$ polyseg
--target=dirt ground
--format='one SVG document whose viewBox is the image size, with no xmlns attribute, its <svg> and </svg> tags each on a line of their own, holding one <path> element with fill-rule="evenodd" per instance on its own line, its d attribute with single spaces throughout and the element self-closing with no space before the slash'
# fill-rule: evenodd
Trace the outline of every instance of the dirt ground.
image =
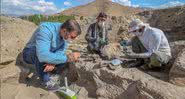
<svg viewBox="0 0 185 99">
<path fill-rule="evenodd" d="M 172 16 L 173 18 L 177 18 L 178 24 L 177 32 L 176 30 L 176 25 L 172 23 L 167 24 L 171 26 L 166 27 L 167 22 L 162 19 L 169 20 L 171 19 L 165 19 L 169 16 L 163 14 L 164 12 L 169 13 L 168 10 L 164 10 L 154 11 L 152 15 L 152 13 L 145 12 L 141 14 L 144 20 L 150 22 L 152 25 L 170 32 L 166 32 L 168 36 L 172 50 L 173 58 L 170 65 L 166 69 L 162 71 L 143 71 L 139 69 L 135 68 L 129 68 L 124 65 L 120 65 L 114 68 L 110 68 L 110 66 L 103 64 L 107 60 L 102 60 L 98 55 L 94 54 L 89 54 L 86 48 L 87 44 L 85 40 L 84 41 L 84 36 L 89 25 L 95 21 L 95 17 L 84 17 L 83 21 L 77 18 L 82 28 L 82 35 L 75 41 L 71 43 L 68 52 L 79 51 L 82 55 L 79 62 L 74 65 L 69 65 L 69 72 L 66 74 L 69 78 L 70 84 L 70 88 L 77 93 L 78 99 L 185 99 L 185 86 L 178 86 L 170 82 L 169 71 L 175 61 L 176 65 L 183 64 L 183 61 L 181 61 L 182 55 L 177 55 L 181 53 L 185 47 L 185 38 L 180 36 L 184 34 L 184 21 L 180 18 L 184 18 L 185 14 L 180 13 L 180 17 Z M 33 32 L 37 27 L 36 25 L 30 22 L 26 21 L 16 18 L 1 16 L 0 18 L 1 22 L 0 26 L 1 28 L 1 40 L 0 75 L 0 93 L 1 99 L 60 99 L 57 95 L 42 88 L 36 75 L 31 76 L 31 79 L 25 79 L 30 72 L 34 72 L 34 67 L 24 63 L 21 57 L 21 52 L 27 42 L 31 36 Z M 118 37 L 128 38 L 133 37 L 126 34 L 127 29 L 127 25 L 131 19 L 127 16 L 122 17 L 116 17 L 111 20 L 114 30 L 109 34 L 113 35 L 111 39 L 111 43 L 117 41 L 118 41 Z M 155 16 L 156 12 L 157 13 L 162 16 L 155 18 L 152 23 L 150 18 Z M 169 10 L 176 12 L 181 8 L 174 8 Z M 137 15 L 133 15 L 132 18 L 141 17 L 141 16 Z M 180 62 L 175 60 L 175 59 L 180 56 Z M 183 69 L 180 73 L 184 74 Z M 113 47 L 111 45 L 110 52 Z M 172 29 L 171 32 L 168 28 Z"/>
</svg>

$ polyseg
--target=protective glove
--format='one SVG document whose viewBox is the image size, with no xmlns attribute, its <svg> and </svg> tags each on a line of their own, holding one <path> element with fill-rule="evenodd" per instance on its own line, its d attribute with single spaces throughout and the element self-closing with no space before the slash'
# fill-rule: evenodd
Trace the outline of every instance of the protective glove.
<svg viewBox="0 0 185 99">
<path fill-rule="evenodd" d="M 99 41 L 100 45 L 106 45 L 108 42 L 106 40 L 100 39 Z"/>
<path fill-rule="evenodd" d="M 122 40 L 121 42 L 120 40 L 120 45 L 124 47 L 125 46 L 127 46 L 127 40 Z"/>
</svg>

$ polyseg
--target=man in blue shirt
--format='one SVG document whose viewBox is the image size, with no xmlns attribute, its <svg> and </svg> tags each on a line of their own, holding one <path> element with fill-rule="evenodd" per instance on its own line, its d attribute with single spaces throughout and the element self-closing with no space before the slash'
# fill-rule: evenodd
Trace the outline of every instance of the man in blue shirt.
<svg viewBox="0 0 185 99">
<path fill-rule="evenodd" d="M 77 61 L 80 54 L 76 52 L 68 55 L 66 55 L 65 51 L 66 51 L 69 39 L 70 40 L 74 40 L 77 36 L 81 34 L 81 29 L 77 21 L 73 20 L 67 20 L 67 21 L 62 24 L 63 23 L 51 22 L 47 22 L 41 23 L 37 29 L 34 33 L 29 41 L 23 51 L 23 58 L 26 63 L 35 65 L 36 66 L 36 70 L 39 76 L 42 81 L 46 82 L 50 79 L 45 79 L 45 76 L 49 73 L 55 71 L 62 71 L 60 70 L 59 70 L 64 64 L 69 62 L 73 62 Z"/>
</svg>

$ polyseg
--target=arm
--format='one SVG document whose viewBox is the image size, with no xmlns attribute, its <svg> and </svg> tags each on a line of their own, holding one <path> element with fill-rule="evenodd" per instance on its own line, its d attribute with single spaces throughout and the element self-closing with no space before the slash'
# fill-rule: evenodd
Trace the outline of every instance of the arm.
<svg viewBox="0 0 185 99">
<path fill-rule="evenodd" d="M 108 30 L 111 31 L 112 29 L 112 25 L 110 23 L 108 26 Z"/>
<path fill-rule="evenodd" d="M 67 61 L 67 55 L 66 57 L 65 52 L 60 50 L 55 52 L 54 53 L 50 51 L 51 40 L 52 36 L 49 30 L 45 27 L 41 26 L 40 28 L 40 32 L 39 30 L 37 35 L 36 42 L 36 50 L 39 61 L 42 62 L 52 64 L 57 64 L 66 63 Z"/>
<path fill-rule="evenodd" d="M 153 53 L 159 50 L 159 49 L 161 42 L 161 38 L 162 40 L 161 35 L 153 34 L 154 35 L 150 35 L 152 36 L 150 40 L 148 54 L 149 52 L 150 57 L 152 54 Z"/>
<path fill-rule="evenodd" d="M 65 41 L 65 43 L 64 47 L 61 51 L 65 54 L 67 49 L 68 49 L 68 42 Z"/>
<path fill-rule="evenodd" d="M 156 34 L 154 34 L 150 36 L 150 39 L 148 52 L 137 54 L 133 54 L 132 57 L 139 58 L 149 58 L 154 52 L 158 50 L 161 42 L 161 36 Z"/>
<path fill-rule="evenodd" d="M 89 26 L 86 36 L 85 35 L 85 39 L 88 41 L 93 42 L 97 39 L 95 38 L 93 38 L 92 35 L 92 25 Z"/>
</svg>

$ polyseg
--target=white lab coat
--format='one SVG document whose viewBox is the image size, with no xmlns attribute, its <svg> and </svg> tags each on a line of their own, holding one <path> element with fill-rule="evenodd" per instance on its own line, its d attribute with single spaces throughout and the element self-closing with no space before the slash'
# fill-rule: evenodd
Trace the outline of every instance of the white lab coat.
<svg viewBox="0 0 185 99">
<path fill-rule="evenodd" d="M 147 50 L 149 52 L 144 53 L 142 53 L 148 57 L 150 57 L 152 54 L 153 53 L 157 51 L 160 51 L 165 53 L 166 55 L 171 56 L 171 50 L 167 39 L 163 32 L 164 31 L 162 31 L 159 29 L 148 26 L 146 26 L 142 35 L 138 36 L 139 39 L 143 45 Z M 128 41 L 127 43 L 128 45 L 133 41 Z"/>
</svg>

